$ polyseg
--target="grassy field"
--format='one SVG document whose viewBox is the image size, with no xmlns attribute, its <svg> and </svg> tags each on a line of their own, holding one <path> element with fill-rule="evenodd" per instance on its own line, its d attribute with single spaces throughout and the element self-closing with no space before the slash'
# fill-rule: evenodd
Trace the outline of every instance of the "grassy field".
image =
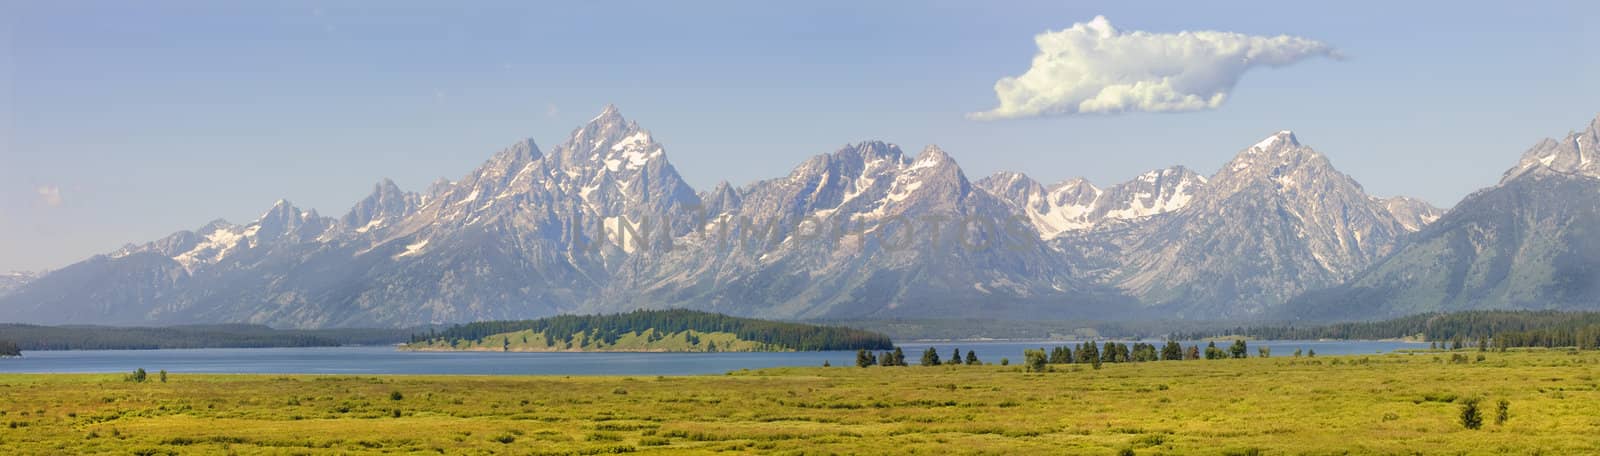
<svg viewBox="0 0 1600 456">
<path fill-rule="evenodd" d="M 884 454 L 1283 454 L 1600 454 L 1600 352 L 1556 350 L 1502 353 L 1459 352 L 1472 359 L 1462 364 L 1441 353 L 1108 364 L 1101 370 L 1067 364 L 1050 373 L 1024 373 L 1016 366 L 872 367 L 788 368 L 691 377 L 571 377 L 172 375 L 168 382 L 129 383 L 119 375 L 0 375 L 0 454 L 343 454 L 376 453 L 523 454 L 685 453 Z M 1483 429 L 1467 430 L 1458 422 L 1462 402 L 1482 396 Z M 1496 424 L 1496 401 L 1509 400 L 1509 421 Z"/>
</svg>

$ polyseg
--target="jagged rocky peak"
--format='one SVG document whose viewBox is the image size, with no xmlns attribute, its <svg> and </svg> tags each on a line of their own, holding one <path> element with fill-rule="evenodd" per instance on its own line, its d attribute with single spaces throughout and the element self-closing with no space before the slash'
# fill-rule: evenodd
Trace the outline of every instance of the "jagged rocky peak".
<svg viewBox="0 0 1600 456">
<path fill-rule="evenodd" d="M 1182 166 L 1147 172 L 1129 181 L 1103 189 L 1084 178 L 1069 179 L 1047 187 L 1041 186 L 1020 173 L 998 173 L 980 182 L 979 186 L 1005 200 L 1030 220 L 1043 239 L 1051 239 L 1067 233 L 1092 229 L 1110 222 L 1130 221 L 1178 210 L 1186 206 L 1205 186 L 1206 178 Z"/>
<path fill-rule="evenodd" d="M 725 180 L 719 182 L 714 189 L 701 195 L 701 198 L 705 213 L 712 216 L 725 213 L 736 212 L 741 204 L 742 200 L 738 189 L 734 188 L 730 183 Z"/>
<path fill-rule="evenodd" d="M 1402 196 L 1386 198 L 1378 198 L 1403 229 L 1412 232 L 1416 232 L 1439 218 L 1444 211 L 1420 199 Z"/>
<path fill-rule="evenodd" d="M 964 182 L 966 181 L 964 173 L 954 158 L 937 145 L 927 145 L 905 171 L 929 176 L 936 175 L 946 178 L 958 179 Z"/>
<path fill-rule="evenodd" d="M 395 222 L 415 212 L 420 202 L 420 196 L 400 189 L 391 179 L 386 178 L 374 185 L 372 193 L 352 207 L 340 220 L 340 225 L 363 233 Z"/>
<path fill-rule="evenodd" d="M 1103 219 L 1132 220 L 1175 211 L 1187 206 L 1201 189 L 1206 185 L 1207 179 L 1183 166 L 1175 166 L 1169 168 L 1147 172 L 1131 181 L 1106 189 L 1101 199 L 1102 203 L 1096 207 L 1096 216 Z M 1293 141 L 1292 134 L 1288 139 Z"/>
<path fill-rule="evenodd" d="M 520 162 L 526 162 L 541 159 L 543 155 L 535 141 L 531 138 L 526 138 L 510 145 L 497 154 L 493 161 Z"/>
<path fill-rule="evenodd" d="M 1506 172 L 1501 180 L 1502 184 L 1531 172 L 1548 172 L 1572 175 L 1579 175 L 1600 178 L 1600 116 L 1596 116 L 1583 131 L 1570 133 L 1562 140 L 1544 139 L 1525 152 L 1517 165 Z"/>
<path fill-rule="evenodd" d="M 929 145 L 918 155 L 904 171 L 921 176 L 939 176 L 945 178 L 966 180 L 963 172 L 955 160 L 947 153 L 936 145 Z"/>
<path fill-rule="evenodd" d="M 637 123 L 625 119 L 615 106 L 608 104 L 601 113 L 582 126 L 572 132 L 567 141 L 558 146 L 556 154 L 565 162 L 574 165 L 584 162 L 599 162 L 625 155 L 629 163 L 636 167 L 643 165 L 643 161 L 660 156 L 660 146 L 656 144 L 648 131 L 642 131 Z M 656 152 L 656 157 L 649 156 L 650 152 Z M 621 165 L 620 161 L 615 165 Z"/>
<path fill-rule="evenodd" d="M 425 196 L 429 198 L 433 198 L 443 194 L 448 191 L 453 184 L 454 183 L 447 178 L 443 177 L 439 177 L 429 185 Z"/>
<path fill-rule="evenodd" d="M 914 193 L 922 193 L 935 196 L 931 200 L 948 201 L 961 201 L 971 192 L 971 184 L 960 167 L 950 155 L 936 145 L 929 145 L 897 175 L 894 183 L 890 189 L 889 199 L 896 202 L 908 199 Z"/>
<path fill-rule="evenodd" d="M 852 193 L 858 193 L 873 185 L 875 177 L 888 172 L 896 171 L 906 166 L 907 162 L 901 149 L 896 145 L 878 141 L 865 141 L 860 143 L 848 144 L 833 153 L 816 155 L 795 167 L 787 177 L 788 182 L 816 187 L 819 193 L 841 185 L 852 188 L 846 190 Z"/>
<path fill-rule="evenodd" d="M 1240 152 L 1210 179 L 1208 185 L 1214 189 L 1213 194 L 1219 197 L 1226 197 L 1243 188 L 1253 185 L 1269 182 L 1284 190 L 1302 188 L 1333 169 L 1327 158 L 1312 148 L 1301 143 L 1292 131 L 1282 130 L 1263 139 Z"/>
<path fill-rule="evenodd" d="M 1281 130 L 1261 140 L 1240 152 L 1220 171 L 1218 175 L 1237 174 L 1258 174 L 1271 171 L 1276 168 L 1302 160 L 1306 158 L 1320 156 L 1312 149 L 1302 144 L 1291 130 Z"/>
<path fill-rule="evenodd" d="M 247 236 L 254 236 L 263 240 L 276 240 L 280 239 L 296 242 L 301 242 L 311 240 L 328 228 L 328 222 L 317 214 L 315 210 L 302 211 L 286 199 L 280 199 L 254 223 L 247 230 Z"/>
<path fill-rule="evenodd" d="M 1023 173 L 1010 171 L 1000 171 L 981 179 L 975 183 L 980 188 L 1002 198 L 1008 202 L 1024 201 L 1029 195 L 1042 193 L 1043 188 L 1040 183 Z"/>
</svg>

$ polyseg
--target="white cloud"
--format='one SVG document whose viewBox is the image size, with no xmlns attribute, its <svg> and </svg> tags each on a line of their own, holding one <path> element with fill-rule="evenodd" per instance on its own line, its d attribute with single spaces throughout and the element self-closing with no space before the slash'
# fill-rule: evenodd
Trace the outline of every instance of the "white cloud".
<svg viewBox="0 0 1600 456">
<path fill-rule="evenodd" d="M 1065 30 L 1043 32 L 1034 38 L 1039 49 L 1029 69 L 1020 76 L 1003 78 L 994 84 L 999 106 L 989 111 L 968 114 L 969 118 L 983 120 L 1090 113 L 1151 112 L 1172 112 L 1214 109 L 1220 106 L 1245 72 L 1259 66 L 1280 67 L 1318 56 L 1338 58 L 1338 54 L 1330 45 L 1306 38 L 1283 35 L 1268 37 L 1216 31 L 1185 31 L 1174 33 L 1125 32 L 1116 30 L 1102 15 L 1087 23 L 1077 23 Z"/>
<path fill-rule="evenodd" d="M 38 186 L 36 191 L 42 203 L 52 207 L 56 207 L 61 205 L 63 201 L 59 187 L 55 186 Z"/>
</svg>

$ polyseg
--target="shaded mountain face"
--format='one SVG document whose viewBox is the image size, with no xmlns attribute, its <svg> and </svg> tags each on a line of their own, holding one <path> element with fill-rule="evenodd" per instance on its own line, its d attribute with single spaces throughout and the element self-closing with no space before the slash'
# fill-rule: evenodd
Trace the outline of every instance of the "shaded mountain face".
<svg viewBox="0 0 1600 456">
<path fill-rule="evenodd" d="M 1532 147 L 1517 165 L 1508 170 L 1500 184 L 1474 193 L 1398 248 L 1396 252 L 1342 286 L 1307 294 L 1277 310 L 1282 317 L 1323 320 L 1390 317 L 1420 312 L 1483 309 L 1600 309 L 1600 172 L 1590 157 L 1600 157 L 1595 145 L 1600 129 L 1599 117 L 1582 132 L 1574 133 L 1559 141 L 1546 139 Z"/>
<path fill-rule="evenodd" d="M 1437 209 L 1409 198 L 1380 199 L 1367 195 L 1357 182 L 1335 169 L 1324 155 L 1300 143 L 1292 132 L 1281 131 L 1245 149 L 1209 179 L 1188 178 L 1186 187 L 1195 189 L 1180 208 L 1144 216 L 1135 223 L 1078 232 L 1056 238 L 1055 245 L 1085 266 L 1091 277 L 1118 288 L 1168 316 L 1201 319 L 1251 316 L 1305 291 L 1339 284 L 1388 253 L 1399 239 L 1436 217 Z"/>
<path fill-rule="evenodd" d="M 687 209 L 699 205 L 698 197 L 667 162 L 663 148 L 646 132 L 609 107 L 546 156 L 531 140 L 514 143 L 456 182 L 436 182 L 425 195 L 404 192 L 386 179 L 340 219 L 326 218 L 281 201 L 254 222 L 240 225 L 219 221 L 142 245 L 133 246 L 59 270 L 6 297 L 0 304 L 13 319 L 49 323 L 146 323 L 243 322 L 299 327 L 396 325 L 540 316 L 573 310 L 596 293 L 632 248 L 620 233 L 650 229 L 682 234 L 689 230 Z"/>
<path fill-rule="evenodd" d="M 891 143 L 863 142 L 807 161 L 782 178 L 758 182 L 735 192 L 723 185 L 711 194 L 709 216 L 701 231 L 683 239 L 681 249 L 664 255 L 640 256 L 623 270 L 605 296 L 586 310 L 612 311 L 643 307 L 694 307 L 730 313 L 782 318 L 874 318 L 918 316 L 1013 318 L 1046 315 L 1061 317 L 1111 314 L 1103 304 L 1121 299 L 1113 293 L 1098 292 L 1067 275 L 1069 268 L 1024 221 L 1010 217 L 1010 209 L 1000 198 L 975 188 L 950 156 L 933 146 L 912 157 Z"/>
</svg>

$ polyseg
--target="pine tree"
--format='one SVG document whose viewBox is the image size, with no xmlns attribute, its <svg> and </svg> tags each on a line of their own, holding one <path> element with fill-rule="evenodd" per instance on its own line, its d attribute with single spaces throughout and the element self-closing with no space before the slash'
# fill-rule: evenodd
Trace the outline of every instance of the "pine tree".
<svg viewBox="0 0 1600 456">
<path fill-rule="evenodd" d="M 1100 357 L 1099 351 L 1095 344 L 1091 342 L 1087 342 L 1079 346 L 1078 355 L 1078 359 L 1079 363 L 1092 364 L 1098 364 Z"/>
<path fill-rule="evenodd" d="M 856 358 L 856 363 L 858 367 L 866 368 L 877 363 L 875 357 L 865 349 L 859 349 Z"/>
<path fill-rule="evenodd" d="M 1236 339 L 1229 351 L 1232 357 L 1236 359 L 1246 358 L 1248 355 L 1248 349 L 1246 343 L 1243 339 Z"/>
<path fill-rule="evenodd" d="M 899 366 L 906 366 L 905 356 L 901 348 L 896 347 L 893 352 L 893 357 L 894 365 Z"/>
<path fill-rule="evenodd" d="M 1191 345 L 1187 351 L 1185 358 L 1187 360 L 1196 360 L 1200 359 L 1200 353 L 1198 347 L 1199 346 Z"/>
<path fill-rule="evenodd" d="M 921 365 L 926 366 L 937 366 L 941 365 L 940 357 L 937 352 L 933 347 L 930 347 L 922 354 Z"/>
<path fill-rule="evenodd" d="M 949 363 L 953 365 L 958 365 L 962 364 L 963 360 L 959 348 L 954 348 Z"/>
<path fill-rule="evenodd" d="M 970 350 L 966 353 L 965 364 L 970 365 L 980 365 L 981 363 L 973 350 Z"/>
<path fill-rule="evenodd" d="M 1169 340 L 1163 348 L 1162 355 L 1163 360 L 1175 361 L 1176 360 L 1183 360 L 1183 350 L 1181 346 L 1177 341 Z"/>
</svg>

